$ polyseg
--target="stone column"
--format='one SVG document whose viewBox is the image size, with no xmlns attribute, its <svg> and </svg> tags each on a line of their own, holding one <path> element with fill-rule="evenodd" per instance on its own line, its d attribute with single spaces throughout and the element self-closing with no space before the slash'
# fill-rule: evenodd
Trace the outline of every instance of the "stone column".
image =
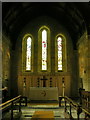
<svg viewBox="0 0 90 120">
<path fill-rule="evenodd" d="M 90 35 L 88 35 L 88 91 L 90 91 Z"/>
</svg>

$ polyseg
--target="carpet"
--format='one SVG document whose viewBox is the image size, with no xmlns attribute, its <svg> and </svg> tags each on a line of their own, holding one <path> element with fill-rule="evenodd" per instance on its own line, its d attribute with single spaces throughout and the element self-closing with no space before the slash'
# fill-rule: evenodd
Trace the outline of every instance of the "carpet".
<svg viewBox="0 0 90 120">
<path fill-rule="evenodd" d="M 54 112 L 52 111 L 35 111 L 33 116 L 32 116 L 31 120 L 41 120 L 39 119 L 44 120 L 54 120 Z"/>
</svg>

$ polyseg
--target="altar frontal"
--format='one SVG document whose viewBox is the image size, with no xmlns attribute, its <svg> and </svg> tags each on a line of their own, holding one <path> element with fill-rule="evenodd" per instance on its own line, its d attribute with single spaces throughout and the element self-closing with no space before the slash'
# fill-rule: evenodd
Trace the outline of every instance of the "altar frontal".
<svg viewBox="0 0 90 120">
<path fill-rule="evenodd" d="M 29 98 L 31 100 L 58 100 L 58 88 L 56 87 L 30 87 Z"/>
</svg>

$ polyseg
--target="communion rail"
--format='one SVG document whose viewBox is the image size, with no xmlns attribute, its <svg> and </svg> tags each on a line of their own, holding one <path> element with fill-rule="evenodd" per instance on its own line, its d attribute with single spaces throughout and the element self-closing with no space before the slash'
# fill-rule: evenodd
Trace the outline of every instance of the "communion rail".
<svg viewBox="0 0 90 120">
<path fill-rule="evenodd" d="M 10 119 L 13 120 L 13 111 L 15 108 L 15 104 L 18 103 L 19 103 L 18 110 L 19 108 L 19 113 L 21 113 L 21 100 L 22 96 L 20 95 L 12 99 L 7 101 L 4 103 L 0 104 L 0 112 L 1 110 L 3 114 L 5 111 L 10 109 L 11 111 L 11 115 Z"/>
<path fill-rule="evenodd" d="M 59 98 L 59 103 L 61 107 L 61 103 L 64 98 L 64 100 L 65 104 L 64 102 L 65 106 L 64 112 L 65 110 L 65 112 L 68 116 L 70 120 L 73 120 L 75 118 L 72 116 L 73 110 L 72 112 L 72 107 L 75 111 L 76 109 L 77 117 L 76 119 L 78 120 L 82 119 L 80 117 L 80 115 L 82 112 L 85 113 L 85 118 L 83 119 L 88 120 L 90 119 L 90 109 L 87 109 L 82 106 L 71 99 L 66 96 L 62 97 L 61 95 Z"/>
<path fill-rule="evenodd" d="M 65 113 L 67 113 L 68 114 L 70 119 L 72 120 L 73 118 L 72 113 L 72 109 L 73 107 L 76 111 L 77 115 L 77 120 L 80 120 L 80 114 L 82 111 L 81 106 L 77 103 L 75 102 L 71 99 L 66 96 L 64 97 L 65 103 Z M 68 102 L 69 108 L 69 113 L 67 108 L 68 107 L 67 104 Z"/>
</svg>

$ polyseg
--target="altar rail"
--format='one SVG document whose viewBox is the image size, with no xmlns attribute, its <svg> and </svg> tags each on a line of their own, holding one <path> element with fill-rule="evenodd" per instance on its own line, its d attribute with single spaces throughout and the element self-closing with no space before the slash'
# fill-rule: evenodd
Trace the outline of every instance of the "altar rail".
<svg viewBox="0 0 90 120">
<path fill-rule="evenodd" d="M 13 113 L 14 107 L 17 102 L 19 102 L 19 107 L 18 105 L 19 109 L 19 113 L 21 113 L 21 97 L 22 99 L 21 95 L 18 96 L 12 99 L 7 101 L 7 102 L 1 104 L 0 107 L 0 111 L 2 111 L 2 113 L 7 110 L 11 109 L 11 118 L 9 119 L 13 120 Z"/>
<path fill-rule="evenodd" d="M 67 113 L 69 117 L 70 120 L 73 120 L 74 119 L 72 115 L 72 109 L 73 107 L 76 111 L 77 115 L 77 120 L 80 120 L 80 115 L 82 112 L 85 113 L 85 120 L 89 120 L 90 118 L 90 111 L 86 110 L 88 109 L 82 108 L 84 107 L 79 104 L 75 102 L 71 99 L 66 96 L 62 97 L 63 96 L 59 96 L 59 102 L 61 107 L 61 102 L 64 98 L 65 106 L 65 113 Z M 67 107 L 69 106 L 69 113 Z M 67 104 L 68 104 L 68 105 L 67 106 Z"/>
</svg>

